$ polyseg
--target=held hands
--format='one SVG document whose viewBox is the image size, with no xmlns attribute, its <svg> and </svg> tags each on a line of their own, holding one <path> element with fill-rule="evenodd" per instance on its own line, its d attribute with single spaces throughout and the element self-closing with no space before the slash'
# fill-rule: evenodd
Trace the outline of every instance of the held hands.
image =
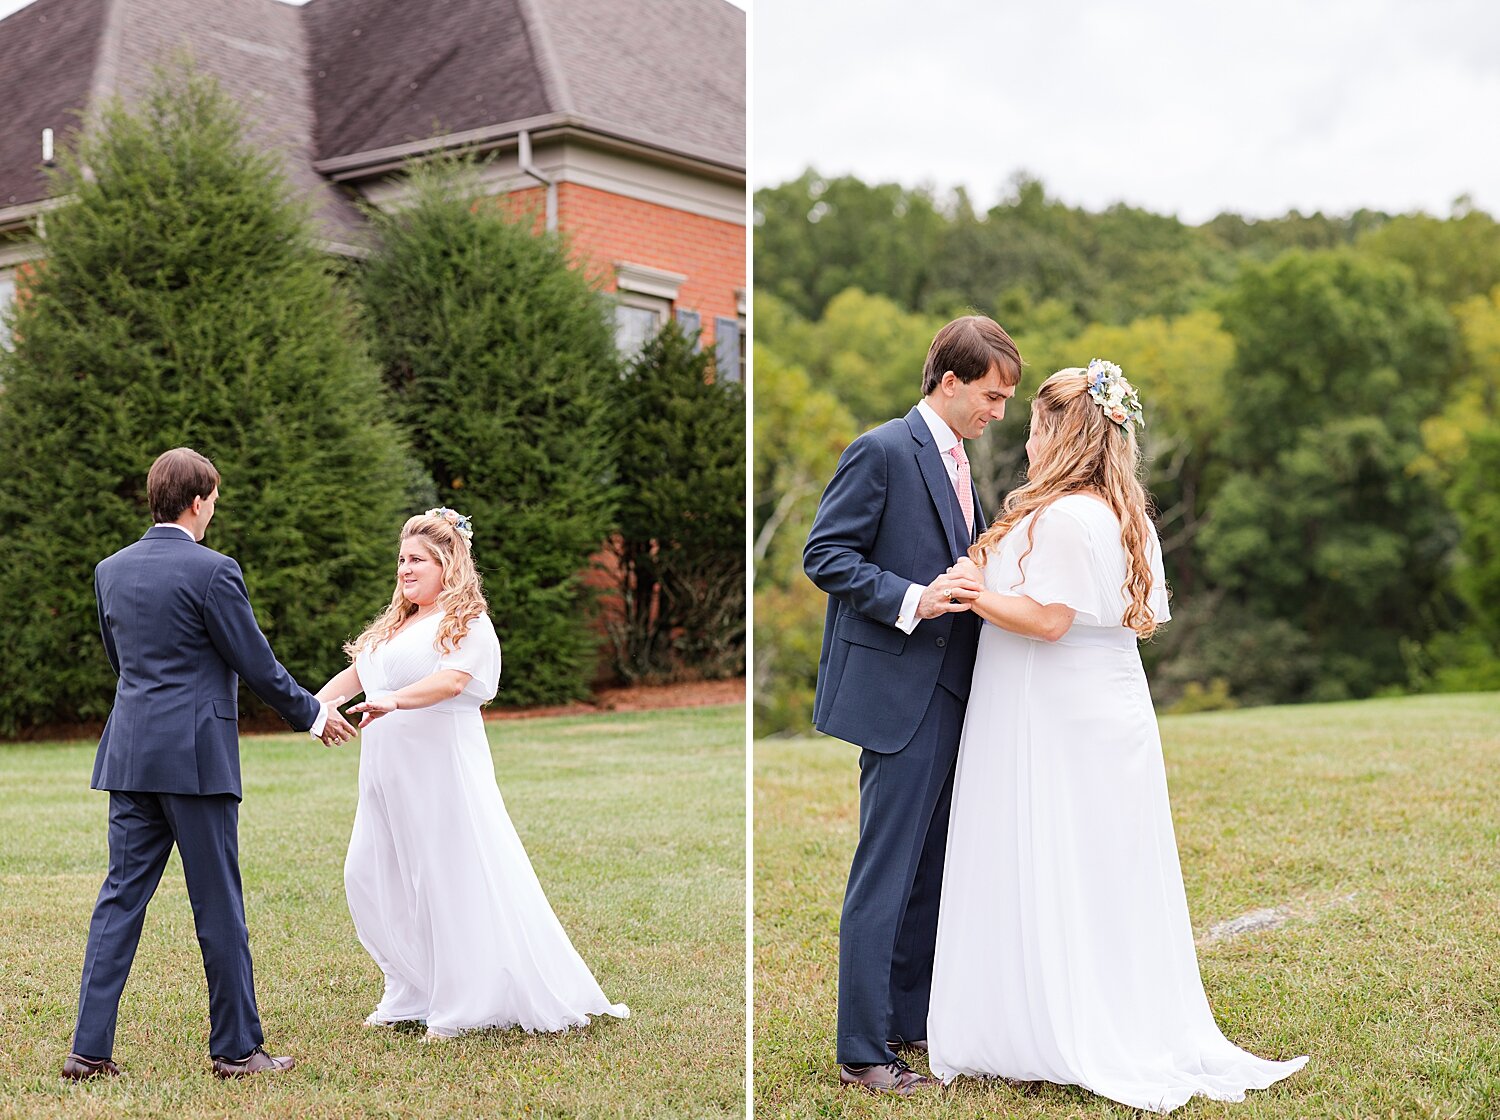
<svg viewBox="0 0 1500 1120">
<path fill-rule="evenodd" d="M 377 700 L 367 699 L 363 702 L 352 707 L 349 711 L 365 713 L 359 725 L 360 730 L 369 725 L 373 720 L 399 709 L 393 693 Z"/>
<path fill-rule="evenodd" d="M 975 592 L 984 590 L 984 569 L 967 556 L 962 556 L 949 568 L 947 575 L 972 581 Z"/>
<path fill-rule="evenodd" d="M 972 603 L 984 589 L 982 570 L 967 557 L 963 557 L 925 588 L 919 600 L 916 612 L 919 619 L 932 619 L 948 613 L 955 613 L 971 609 Z"/>
<path fill-rule="evenodd" d="M 332 747 L 346 742 L 357 734 L 356 730 L 343 716 L 337 708 L 348 698 L 342 695 L 336 697 L 330 702 L 329 713 L 320 738 L 325 747 Z"/>
</svg>

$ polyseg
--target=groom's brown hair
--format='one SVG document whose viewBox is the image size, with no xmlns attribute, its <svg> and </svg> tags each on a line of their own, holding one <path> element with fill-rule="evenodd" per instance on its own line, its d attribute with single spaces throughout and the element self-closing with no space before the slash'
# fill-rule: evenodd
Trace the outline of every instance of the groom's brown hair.
<svg viewBox="0 0 1500 1120">
<path fill-rule="evenodd" d="M 147 484 L 148 499 L 154 523 L 161 524 L 176 521 L 197 496 L 207 498 L 220 483 L 220 476 L 209 459 L 192 449 L 180 447 L 162 453 L 153 463 L 148 473 Z"/>
<path fill-rule="evenodd" d="M 1016 345 L 1004 329 L 994 320 L 978 315 L 968 315 L 951 321 L 938 331 L 931 345 L 924 367 L 922 393 L 924 397 L 932 393 L 949 370 L 953 371 L 960 381 L 967 383 L 982 379 L 993 366 L 999 366 L 1004 384 L 1013 386 L 1019 383 L 1023 363 Z"/>
</svg>

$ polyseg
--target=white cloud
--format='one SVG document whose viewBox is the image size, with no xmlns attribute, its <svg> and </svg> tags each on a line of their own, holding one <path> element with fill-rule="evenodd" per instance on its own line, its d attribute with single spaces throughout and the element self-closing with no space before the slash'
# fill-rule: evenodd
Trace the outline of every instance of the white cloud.
<svg viewBox="0 0 1500 1120">
<path fill-rule="evenodd" d="M 754 7 L 752 178 L 757 186 L 780 182 L 812 164 L 825 174 L 855 173 L 866 179 L 967 186 L 978 204 L 989 205 L 1019 169 L 1038 175 L 1055 195 L 1095 209 L 1122 200 L 1199 221 L 1228 208 L 1250 214 L 1424 208 L 1443 214 L 1462 192 L 1490 210 L 1500 210 L 1500 146 L 1493 143 L 1494 120 L 1500 115 L 1500 7 L 1477 0 L 1243 3 L 1232 7 L 1177 0 L 966 3 L 869 0 L 856 8 L 791 0 L 758 0 Z"/>
</svg>

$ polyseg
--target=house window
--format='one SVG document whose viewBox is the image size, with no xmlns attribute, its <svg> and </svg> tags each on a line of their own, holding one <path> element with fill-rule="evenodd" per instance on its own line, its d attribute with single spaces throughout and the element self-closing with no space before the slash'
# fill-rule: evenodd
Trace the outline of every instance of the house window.
<svg viewBox="0 0 1500 1120">
<path fill-rule="evenodd" d="M 738 318 L 715 317 L 715 347 L 716 369 L 718 378 L 727 381 L 738 381 L 742 380 L 743 354 L 743 334 Z"/>
<path fill-rule="evenodd" d="M 663 302 L 657 305 L 632 297 L 621 297 L 615 307 L 615 339 L 618 352 L 627 357 L 633 357 L 652 339 L 664 324 L 670 309 L 670 304 Z"/>
<path fill-rule="evenodd" d="M 672 307 L 687 276 L 648 266 L 620 261 L 616 265 L 616 345 L 621 355 L 634 356 L 659 331 L 672 313 Z"/>
</svg>

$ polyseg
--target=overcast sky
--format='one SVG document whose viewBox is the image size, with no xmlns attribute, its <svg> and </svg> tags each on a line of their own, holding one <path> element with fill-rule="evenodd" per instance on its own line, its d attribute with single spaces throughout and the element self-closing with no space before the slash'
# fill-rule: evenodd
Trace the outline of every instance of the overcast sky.
<svg viewBox="0 0 1500 1120">
<path fill-rule="evenodd" d="M 0 19 L 9 14 L 36 1 L 34 0 L 0 0 Z M 742 10 L 747 8 L 748 0 L 725 0 Z M 295 6 L 301 6 L 309 0 L 281 0 L 281 2 L 291 3 Z M 406 0 L 411 3 L 425 3 L 429 0 Z"/>
<path fill-rule="evenodd" d="M 868 181 L 964 185 L 981 209 L 997 201 L 1018 171 L 1039 177 L 1054 196 L 1095 210 L 1121 200 L 1198 223 L 1225 209 L 1262 217 L 1299 209 L 1344 214 L 1362 206 L 1390 211 L 1421 209 L 1444 216 L 1462 193 L 1491 213 L 1500 213 L 1500 3 L 1488 0 L 1248 0 L 1229 5 L 1197 0 L 861 0 L 860 4 L 753 0 L 751 177 L 755 187 L 783 182 L 811 165 L 825 175 L 852 173 Z"/>
</svg>

